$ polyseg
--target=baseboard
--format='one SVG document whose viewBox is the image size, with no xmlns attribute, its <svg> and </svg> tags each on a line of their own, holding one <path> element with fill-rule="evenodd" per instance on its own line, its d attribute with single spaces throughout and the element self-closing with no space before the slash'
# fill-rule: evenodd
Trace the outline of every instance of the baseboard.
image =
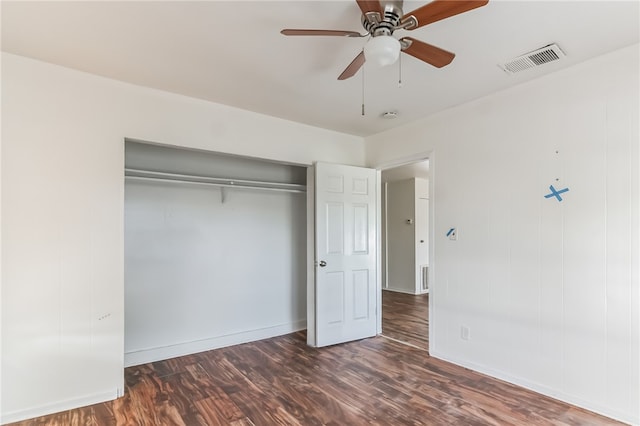
<svg viewBox="0 0 640 426">
<path fill-rule="evenodd" d="M 282 335 L 306 329 L 306 320 L 300 320 L 292 323 L 252 330 L 204 339 L 160 347 L 145 349 L 136 351 L 126 352 L 124 356 L 124 366 L 128 367 L 173 358 L 186 355 L 230 346 L 264 339 Z"/>
<path fill-rule="evenodd" d="M 399 293 L 414 295 L 419 295 L 424 293 L 417 293 L 405 290 L 392 288 L 383 288 L 384 291 L 387 291 Z"/>
<path fill-rule="evenodd" d="M 126 367 L 147 363 L 205 351 L 278 336 L 306 329 L 306 320 L 300 320 L 293 323 L 269 327 L 189 342 L 157 348 L 153 348 L 144 350 L 125 353 L 124 362 Z M 34 418 L 116 399 L 121 396 L 117 388 L 110 391 L 52 403 L 19 411 L 9 412 L 0 414 L 0 424 L 6 424 Z"/>
<path fill-rule="evenodd" d="M 113 389 L 112 391 L 104 392 L 67 400 L 52 403 L 23 410 L 5 413 L 3 412 L 0 419 L 0 424 L 6 424 L 35 418 L 46 415 L 95 404 L 113 400 L 119 397 L 119 389 Z"/>
<path fill-rule="evenodd" d="M 457 357 L 442 353 L 431 348 L 429 353 L 432 357 L 464 367 L 472 370 L 522 387 L 552 398 L 574 405 L 621 422 L 627 423 L 633 425 L 640 425 L 640 418 L 634 418 L 634 413 L 626 413 L 617 411 L 581 398 L 535 382 L 532 382 L 523 378 L 511 375 L 502 371 L 468 361 Z"/>
</svg>

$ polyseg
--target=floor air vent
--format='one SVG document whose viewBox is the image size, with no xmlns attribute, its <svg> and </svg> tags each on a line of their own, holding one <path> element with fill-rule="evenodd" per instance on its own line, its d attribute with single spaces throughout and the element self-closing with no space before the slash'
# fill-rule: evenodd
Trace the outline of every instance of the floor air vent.
<svg viewBox="0 0 640 426">
<path fill-rule="evenodd" d="M 565 55 L 557 44 L 551 44 L 518 57 L 509 61 L 499 64 L 500 68 L 509 74 L 513 74 L 551 62 L 559 60 L 565 56 Z"/>
</svg>

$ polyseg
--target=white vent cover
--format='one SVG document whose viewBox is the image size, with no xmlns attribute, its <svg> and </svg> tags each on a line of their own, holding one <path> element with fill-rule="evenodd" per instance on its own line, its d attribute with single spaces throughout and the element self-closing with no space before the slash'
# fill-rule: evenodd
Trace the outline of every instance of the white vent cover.
<svg viewBox="0 0 640 426">
<path fill-rule="evenodd" d="M 428 281 L 428 267 L 424 265 L 421 265 L 421 290 L 423 291 L 427 291 L 429 290 Z"/>
<path fill-rule="evenodd" d="M 513 74 L 519 72 L 535 67 L 551 62 L 557 61 L 566 56 L 557 44 L 550 44 L 534 51 L 525 54 L 499 65 L 503 70 L 509 74 Z"/>
</svg>

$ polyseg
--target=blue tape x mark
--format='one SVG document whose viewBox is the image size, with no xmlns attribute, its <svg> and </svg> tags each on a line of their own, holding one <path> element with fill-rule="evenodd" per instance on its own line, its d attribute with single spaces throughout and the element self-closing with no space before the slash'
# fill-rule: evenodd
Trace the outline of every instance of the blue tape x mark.
<svg viewBox="0 0 640 426">
<path fill-rule="evenodd" d="M 556 190 L 553 185 L 550 185 L 549 190 L 550 188 L 551 193 L 544 196 L 544 198 L 549 198 L 556 197 L 559 202 L 563 201 L 562 197 L 559 195 L 561 194 L 569 191 L 569 188 L 559 189 L 561 190 Z"/>
</svg>

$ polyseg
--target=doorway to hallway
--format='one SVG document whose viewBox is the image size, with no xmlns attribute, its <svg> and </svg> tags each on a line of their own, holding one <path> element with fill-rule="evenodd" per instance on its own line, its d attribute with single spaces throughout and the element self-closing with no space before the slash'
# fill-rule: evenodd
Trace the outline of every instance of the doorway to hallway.
<svg viewBox="0 0 640 426">
<path fill-rule="evenodd" d="M 429 205 L 429 159 L 382 170 L 382 336 L 387 337 L 428 351 L 429 345 L 429 256 L 430 236 Z"/>
<path fill-rule="evenodd" d="M 414 295 L 392 291 L 385 290 L 382 294 L 382 332 L 383 336 L 423 349 L 428 350 L 429 345 L 428 330 L 429 332 L 428 313 L 429 294 L 424 294 Z"/>
</svg>

